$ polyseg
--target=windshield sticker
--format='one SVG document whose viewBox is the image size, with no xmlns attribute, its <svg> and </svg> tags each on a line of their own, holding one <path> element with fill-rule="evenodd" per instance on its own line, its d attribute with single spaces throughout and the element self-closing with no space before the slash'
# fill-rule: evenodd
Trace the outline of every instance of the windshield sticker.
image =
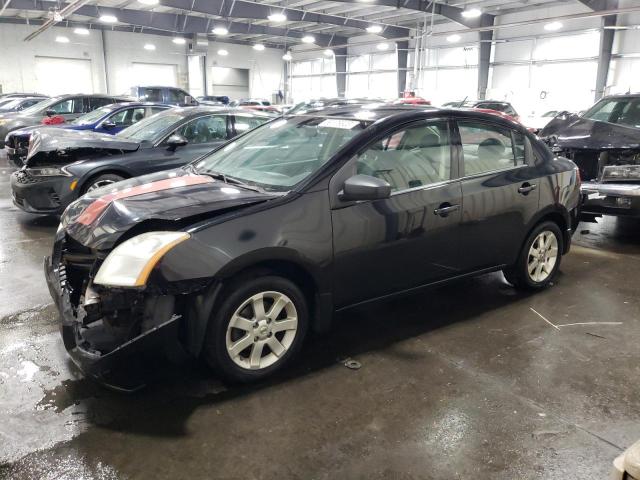
<svg viewBox="0 0 640 480">
<path fill-rule="evenodd" d="M 342 129 L 349 130 L 360 124 L 360 122 L 351 120 L 335 119 L 327 119 L 317 125 L 320 127 L 324 127 Z"/>
</svg>

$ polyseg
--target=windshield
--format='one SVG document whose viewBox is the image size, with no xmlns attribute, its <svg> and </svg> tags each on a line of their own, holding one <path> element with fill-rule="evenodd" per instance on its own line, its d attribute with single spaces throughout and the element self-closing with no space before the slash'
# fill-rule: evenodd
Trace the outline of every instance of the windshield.
<svg viewBox="0 0 640 480">
<path fill-rule="evenodd" d="M 45 111 L 47 109 L 54 104 L 62 99 L 59 97 L 55 97 L 43 101 L 23 110 L 22 113 L 25 114 L 33 114 Z"/>
<path fill-rule="evenodd" d="M 9 99 L 5 101 L 0 101 L 0 110 L 10 110 L 15 108 L 20 105 L 20 103 L 24 101 L 24 99 L 22 98 L 19 98 L 15 99 Z"/>
<path fill-rule="evenodd" d="M 176 114 L 168 114 L 166 115 L 153 115 L 138 122 L 116 134 L 117 136 L 139 141 L 147 141 L 153 143 L 161 138 L 165 131 L 173 126 L 174 124 L 182 119 L 182 115 Z"/>
<path fill-rule="evenodd" d="M 543 114 L 542 117 L 555 117 L 558 113 L 558 111 L 554 111 L 549 111 Z"/>
<path fill-rule="evenodd" d="M 101 107 L 86 114 L 79 117 L 71 123 L 78 125 L 86 125 L 94 123 L 105 115 L 109 113 L 113 110 L 111 107 Z"/>
<path fill-rule="evenodd" d="M 287 119 L 281 119 L 261 126 L 211 154 L 197 163 L 195 167 L 200 173 L 218 173 L 267 190 L 283 192 L 287 191 L 319 169 L 345 144 L 365 128 L 367 123 L 359 120 L 316 117 L 294 117 Z"/>
<path fill-rule="evenodd" d="M 623 125 L 635 128 L 640 128 L 640 97 L 627 97 L 625 98 L 620 98 L 606 99 L 602 100 L 596 104 L 590 109 L 584 113 L 583 117 L 593 120 Z"/>
</svg>

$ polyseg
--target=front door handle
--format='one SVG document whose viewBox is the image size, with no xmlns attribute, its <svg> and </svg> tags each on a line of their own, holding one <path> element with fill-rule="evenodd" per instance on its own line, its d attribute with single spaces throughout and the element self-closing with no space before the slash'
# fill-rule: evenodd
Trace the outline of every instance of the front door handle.
<svg viewBox="0 0 640 480">
<path fill-rule="evenodd" d="M 438 207 L 438 208 L 434 210 L 434 214 L 443 217 L 447 217 L 449 214 L 459 210 L 460 206 L 458 205 L 452 205 L 446 202 L 442 204 Z"/>
<path fill-rule="evenodd" d="M 537 184 L 530 184 L 529 182 L 525 182 L 518 188 L 518 192 L 521 194 L 526 196 L 529 193 L 537 188 Z"/>
</svg>

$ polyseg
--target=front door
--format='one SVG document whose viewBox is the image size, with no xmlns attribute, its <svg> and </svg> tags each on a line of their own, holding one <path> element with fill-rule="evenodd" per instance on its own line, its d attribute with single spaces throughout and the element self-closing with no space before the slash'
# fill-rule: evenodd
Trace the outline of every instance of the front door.
<svg viewBox="0 0 640 480">
<path fill-rule="evenodd" d="M 461 233 L 461 261 L 470 270 L 493 267 L 514 262 L 527 233 L 526 228 L 538 210 L 539 198 L 540 174 L 534 165 L 531 147 L 525 135 L 513 129 L 489 122 L 469 119 L 457 121 L 462 154 L 461 168 L 463 201 Z"/>
<path fill-rule="evenodd" d="M 385 180 L 392 186 L 392 194 L 388 199 L 342 203 L 334 198 L 332 213 L 334 248 L 334 300 L 338 308 L 440 280 L 457 274 L 458 239 L 457 232 L 461 217 L 461 188 L 452 159 L 449 120 L 442 119 L 415 122 L 386 134 L 363 150 L 337 173 L 332 182 L 344 183 L 344 179 L 355 174 L 366 174 Z M 339 187 L 332 184 L 332 191 Z"/>
</svg>

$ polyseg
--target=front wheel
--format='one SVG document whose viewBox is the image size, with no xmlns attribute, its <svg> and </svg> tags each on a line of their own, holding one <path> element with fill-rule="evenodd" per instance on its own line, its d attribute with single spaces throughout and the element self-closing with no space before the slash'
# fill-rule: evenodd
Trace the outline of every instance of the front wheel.
<svg viewBox="0 0 640 480">
<path fill-rule="evenodd" d="M 307 303 L 301 290 L 293 283 L 285 278 L 274 276 L 265 276 L 232 283 L 227 289 L 228 293 L 210 320 L 204 351 L 204 356 L 208 364 L 228 381 L 239 383 L 246 383 L 263 379 L 284 367 L 299 351 L 306 333 L 308 322 L 308 312 Z"/>
<path fill-rule="evenodd" d="M 536 290 L 546 287 L 555 278 L 561 262 L 561 253 L 563 249 L 563 241 L 561 232 L 556 223 L 548 221 L 540 224 L 533 230 L 525 242 L 517 262 L 512 266 L 503 271 L 506 280 L 517 288 Z"/>
<path fill-rule="evenodd" d="M 99 188 L 107 186 L 124 180 L 124 177 L 116 174 L 104 174 L 93 178 L 89 180 L 87 184 L 84 187 L 82 193 L 85 194 L 93 191 Z"/>
</svg>

